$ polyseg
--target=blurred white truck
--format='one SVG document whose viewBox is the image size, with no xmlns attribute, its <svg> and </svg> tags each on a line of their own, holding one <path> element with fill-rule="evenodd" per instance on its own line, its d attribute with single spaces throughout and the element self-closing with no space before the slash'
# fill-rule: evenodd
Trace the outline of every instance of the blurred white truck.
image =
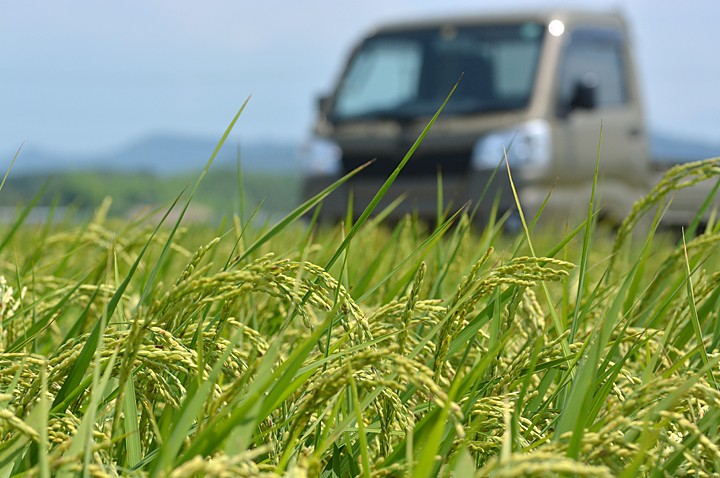
<svg viewBox="0 0 720 478">
<path fill-rule="evenodd" d="M 401 196 L 405 198 L 392 214 L 414 213 L 433 218 L 438 210 L 438 173 L 442 174 L 442 207 L 458 208 L 469 202 L 476 207 L 479 221 L 485 220 L 496 205 L 501 214 L 509 211 L 511 223 L 515 207 L 503 159 L 505 149 L 523 211 L 532 218 L 552 191 L 542 216 L 567 217 L 586 213 L 594 174 L 601 132 L 598 197 L 601 215 L 617 221 L 625 217 L 637 199 L 648 192 L 660 175 L 649 159 L 648 139 L 627 25 L 619 14 L 561 11 L 451 18 L 384 25 L 367 35 L 352 52 L 333 92 L 319 101 L 319 112 L 312 139 L 304 150 L 305 194 L 309 198 L 337 179 L 373 158 L 374 162 L 326 199 L 321 211 L 324 217 L 337 218 L 346 215 L 350 191 L 355 215 L 362 211 L 414 142 L 462 73 L 462 79 L 449 103 L 382 202 L 380 208 Z M 684 190 L 665 215 L 667 223 L 690 222 L 711 185 Z"/>
</svg>

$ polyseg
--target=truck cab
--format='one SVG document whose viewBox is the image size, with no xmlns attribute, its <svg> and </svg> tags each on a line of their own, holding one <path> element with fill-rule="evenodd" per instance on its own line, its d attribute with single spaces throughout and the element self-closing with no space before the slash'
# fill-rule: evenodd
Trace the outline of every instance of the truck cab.
<svg viewBox="0 0 720 478">
<path fill-rule="evenodd" d="M 359 215 L 404 156 L 458 80 L 459 84 L 448 104 L 383 200 L 381 207 L 400 197 L 405 198 L 393 211 L 394 216 L 412 212 L 434 218 L 438 209 L 438 183 L 442 181 L 442 208 L 457 209 L 469 203 L 481 222 L 496 208 L 512 217 L 515 206 L 505 165 L 506 157 L 525 215 L 532 217 L 548 199 L 542 216 L 565 217 L 584 214 L 588 204 L 598 153 L 600 158 L 598 192 L 603 215 L 621 220 L 648 187 L 648 148 L 640 97 L 626 25 L 620 15 L 590 12 L 554 11 L 438 19 L 385 25 L 369 33 L 352 52 L 333 91 L 319 102 L 319 112 L 311 140 L 304 149 L 305 193 L 308 198 L 367 161 L 375 160 L 324 201 L 322 212 L 325 217 L 343 217 L 350 203 Z"/>
</svg>

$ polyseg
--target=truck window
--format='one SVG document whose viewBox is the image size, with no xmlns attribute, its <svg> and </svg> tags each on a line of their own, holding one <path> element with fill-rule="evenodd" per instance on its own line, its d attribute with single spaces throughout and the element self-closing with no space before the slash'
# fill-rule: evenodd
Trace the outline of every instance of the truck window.
<svg viewBox="0 0 720 478">
<path fill-rule="evenodd" d="M 559 88 L 559 104 L 561 108 L 567 108 L 571 101 L 578 82 L 589 81 L 597 84 L 597 107 L 602 108 L 622 105 L 627 103 L 628 99 L 625 65 L 623 56 L 621 38 L 615 32 L 596 30 L 579 30 L 573 33 L 565 50 L 561 68 L 561 72 Z"/>
<path fill-rule="evenodd" d="M 432 115 L 462 74 L 463 79 L 445 110 L 446 114 L 469 114 L 522 109 L 528 106 L 535 81 L 535 75 L 545 29 L 540 23 L 530 23 L 463 26 L 446 25 L 438 27 L 379 33 L 364 42 L 351 59 L 335 93 L 334 102 L 329 118 L 333 121 L 381 118 L 413 118 L 425 115 Z"/>
<path fill-rule="evenodd" d="M 335 109 L 337 113 L 343 116 L 353 116 L 369 111 L 395 108 L 417 95 L 422 52 L 419 46 L 412 42 L 397 40 L 391 40 L 382 42 L 375 42 L 364 49 L 356 56 L 343 82 L 343 87 L 337 96 Z"/>
</svg>

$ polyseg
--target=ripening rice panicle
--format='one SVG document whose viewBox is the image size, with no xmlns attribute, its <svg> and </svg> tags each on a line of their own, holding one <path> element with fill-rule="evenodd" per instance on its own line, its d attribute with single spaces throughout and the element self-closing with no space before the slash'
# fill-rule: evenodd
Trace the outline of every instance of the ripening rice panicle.
<svg viewBox="0 0 720 478">
<path fill-rule="evenodd" d="M 415 306 L 417 302 L 427 268 L 426 264 L 422 262 L 415 279 L 413 283 L 411 291 L 403 311 L 402 320 L 402 329 L 400 333 L 399 344 L 399 354 L 403 355 L 404 350 L 409 330 L 409 326 L 410 320 L 413 315 Z"/>
<path fill-rule="evenodd" d="M 28 289 L 23 286 L 18 295 L 12 286 L 8 285 L 6 278 L 0 275 L 0 353 L 4 352 L 10 343 L 14 341 L 19 333 L 26 325 L 22 323 L 22 318 L 16 316 L 18 309 L 21 305 Z"/>
<path fill-rule="evenodd" d="M 616 260 L 616 256 L 630 234 L 645 215 L 654 208 L 661 208 L 669 194 L 675 191 L 690 187 L 700 182 L 711 178 L 720 176 L 720 158 L 715 158 L 702 161 L 690 162 L 677 165 L 668 170 L 661 181 L 656 184 L 649 193 L 644 196 L 635 203 L 632 210 L 622 223 L 617 233 L 613 248 L 613 254 L 611 258 L 611 263 Z"/>
<path fill-rule="evenodd" d="M 473 267 L 469 276 L 464 279 L 451 303 L 448 313 L 447 320 L 440 332 L 440 343 L 435 358 L 435 379 L 439 380 L 443 373 L 445 360 L 450 342 L 463 325 L 468 314 L 474 310 L 478 302 L 498 287 L 508 286 L 513 287 L 528 288 L 544 281 L 556 281 L 568 275 L 568 270 L 572 268 L 573 264 L 561 260 L 549 258 L 519 257 L 511 260 L 507 265 L 498 266 L 481 277 L 477 277 L 480 268 L 490 256 L 492 250 L 489 250 Z"/>
<path fill-rule="evenodd" d="M 705 257 L 709 258 L 714 257 L 720 241 L 720 233 L 705 233 L 694 238 L 688 241 L 683 245 L 678 245 L 664 260 L 659 266 L 657 272 L 658 277 L 665 277 L 670 276 L 673 269 L 681 271 L 684 267 L 685 255 L 687 251 L 688 257 Z M 657 293 L 663 282 L 659 281 L 655 281 L 650 284 L 647 290 L 643 292 L 643 301 L 651 300 Z"/>
<path fill-rule="evenodd" d="M 591 478 L 609 478 L 615 476 L 607 467 L 590 465 L 565 457 L 561 454 L 535 451 L 523 455 L 517 454 L 512 455 L 508 460 L 494 460 L 478 472 L 478 476 L 487 476 L 507 478 L 543 476 L 571 476 Z"/>
</svg>

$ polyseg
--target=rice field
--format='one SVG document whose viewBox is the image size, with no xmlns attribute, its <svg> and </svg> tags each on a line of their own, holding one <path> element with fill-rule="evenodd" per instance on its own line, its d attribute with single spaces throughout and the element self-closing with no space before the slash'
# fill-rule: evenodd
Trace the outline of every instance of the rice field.
<svg viewBox="0 0 720 478">
<path fill-rule="evenodd" d="M 84 223 L 23 224 L 24 212 L 0 233 L 0 476 L 184 477 L 517 476 L 717 476 L 720 471 L 720 319 L 720 228 L 711 221 L 701 233 L 693 224 L 681 235 L 655 230 L 664 199 L 689 178 L 717 176 L 720 159 L 677 168 L 616 230 L 595 223 L 596 205 L 590 203 L 586 222 L 544 231 L 526 217 L 522 234 L 504 234 L 501 220 L 478 227 L 464 212 L 429 226 L 409 217 L 390 227 L 367 214 L 331 228 L 307 219 L 324 195 L 312 199 L 275 224 L 261 224 L 240 213 L 217 225 L 185 224 L 181 217 L 191 202 L 194 188 L 167 209 L 166 219 L 108 220 L 109 200 Z M 180 213 L 176 221 L 168 220 L 170 210 Z"/>
</svg>

